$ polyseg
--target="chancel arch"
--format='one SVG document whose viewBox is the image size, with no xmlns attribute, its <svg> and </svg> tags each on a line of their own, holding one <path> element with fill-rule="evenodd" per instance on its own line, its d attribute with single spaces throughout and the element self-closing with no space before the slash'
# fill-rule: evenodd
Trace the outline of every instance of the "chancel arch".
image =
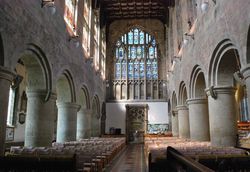
<svg viewBox="0 0 250 172">
<path fill-rule="evenodd" d="M 59 142 L 72 141 L 76 140 L 76 136 L 77 118 L 77 113 L 80 109 L 80 105 L 76 104 L 75 87 L 74 83 L 73 78 L 70 71 L 66 69 L 62 73 L 57 80 L 56 86 L 57 98 L 57 105 L 58 111 L 57 120 L 57 124 L 56 141 Z"/>
</svg>

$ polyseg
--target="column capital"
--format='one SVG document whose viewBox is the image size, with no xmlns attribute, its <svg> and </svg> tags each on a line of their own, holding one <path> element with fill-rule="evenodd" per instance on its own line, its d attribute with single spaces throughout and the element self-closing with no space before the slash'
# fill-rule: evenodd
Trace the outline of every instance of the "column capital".
<svg viewBox="0 0 250 172">
<path fill-rule="evenodd" d="M 56 103 L 58 108 L 70 108 L 77 109 L 77 113 L 79 111 L 81 106 L 75 103 L 71 102 L 58 102 Z"/>
<path fill-rule="evenodd" d="M 174 116 L 178 115 L 178 110 L 176 108 L 172 110 L 172 115 Z"/>
<path fill-rule="evenodd" d="M 250 64 L 248 64 L 245 68 L 241 69 L 240 73 L 243 75 L 244 79 L 246 79 L 250 77 Z"/>
<path fill-rule="evenodd" d="M 31 89 L 26 89 L 26 93 L 28 98 L 35 97 L 41 97 L 43 99 L 47 96 L 48 92 L 45 90 L 33 89 L 35 90 Z M 50 99 L 55 100 L 56 100 L 57 96 L 56 93 L 52 93 L 51 91 Z"/>
<path fill-rule="evenodd" d="M 13 81 L 16 75 L 15 73 L 5 67 L 1 66 L 0 67 L 0 78 L 6 79 L 7 80 L 11 82 Z"/>
<path fill-rule="evenodd" d="M 205 98 L 194 98 L 192 99 L 188 99 L 187 102 L 188 105 L 193 104 L 205 104 L 209 101 Z"/>
<path fill-rule="evenodd" d="M 214 86 L 205 89 L 205 91 L 207 95 L 212 97 L 216 99 L 218 94 L 234 94 L 236 90 L 236 88 L 232 86 L 226 85 L 222 86 L 216 86 L 212 87 Z"/>
<path fill-rule="evenodd" d="M 188 110 L 188 107 L 185 105 L 180 105 L 176 106 L 176 108 L 178 111 L 181 110 Z"/>
</svg>

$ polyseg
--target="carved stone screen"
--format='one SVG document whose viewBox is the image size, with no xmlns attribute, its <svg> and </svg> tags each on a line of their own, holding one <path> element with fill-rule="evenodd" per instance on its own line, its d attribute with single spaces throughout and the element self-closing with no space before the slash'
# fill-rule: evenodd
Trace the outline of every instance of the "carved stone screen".
<svg viewBox="0 0 250 172">
<path fill-rule="evenodd" d="M 127 141 L 131 143 L 143 143 L 144 141 L 144 135 L 147 131 L 148 119 L 148 106 L 147 104 L 143 105 L 127 104 L 126 107 L 126 131 Z"/>
</svg>

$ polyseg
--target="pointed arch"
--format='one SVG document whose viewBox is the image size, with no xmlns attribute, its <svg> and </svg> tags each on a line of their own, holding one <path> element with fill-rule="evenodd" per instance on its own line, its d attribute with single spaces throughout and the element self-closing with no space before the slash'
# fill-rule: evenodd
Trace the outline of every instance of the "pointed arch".
<svg viewBox="0 0 250 172">
<path fill-rule="evenodd" d="M 79 103 L 82 107 L 82 108 L 86 109 L 90 109 L 90 103 L 89 92 L 87 86 L 83 84 L 82 88 L 81 86 L 81 91 L 79 97 Z"/>
<path fill-rule="evenodd" d="M 241 66 L 239 58 L 238 50 L 237 49 L 230 39 L 224 39 L 217 45 L 212 55 L 209 67 L 208 85 L 212 86 L 219 85 L 233 85 L 233 73 L 240 70 Z"/>
</svg>

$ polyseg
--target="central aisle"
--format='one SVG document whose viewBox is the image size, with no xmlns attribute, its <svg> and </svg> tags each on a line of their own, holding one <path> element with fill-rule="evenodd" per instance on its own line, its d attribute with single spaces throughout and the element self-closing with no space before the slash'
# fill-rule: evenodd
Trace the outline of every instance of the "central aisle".
<svg viewBox="0 0 250 172">
<path fill-rule="evenodd" d="M 144 145 L 142 144 L 129 144 L 126 149 L 114 163 L 107 172 L 147 172 L 147 170 L 145 162 L 144 149 Z"/>
</svg>

